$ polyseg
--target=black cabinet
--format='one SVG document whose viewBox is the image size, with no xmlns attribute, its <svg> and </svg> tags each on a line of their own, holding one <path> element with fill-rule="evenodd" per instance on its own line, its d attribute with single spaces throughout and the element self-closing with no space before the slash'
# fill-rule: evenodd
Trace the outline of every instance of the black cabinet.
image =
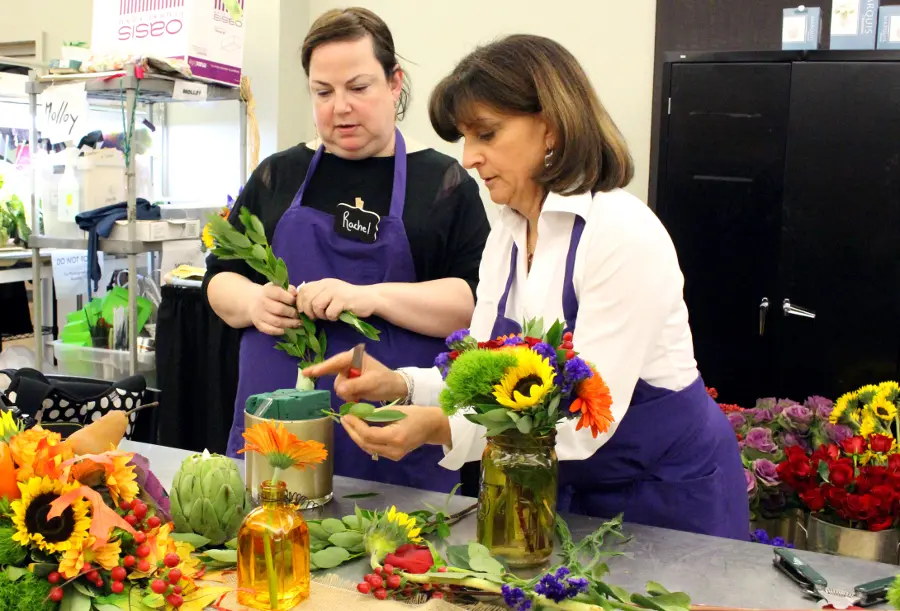
<svg viewBox="0 0 900 611">
<path fill-rule="evenodd" d="M 654 198 L 656 211 L 673 238 L 682 267 L 697 361 L 707 384 L 718 387 L 724 401 L 747 403 L 766 395 L 802 399 L 814 393 L 833 397 L 863 384 L 897 378 L 900 355 L 900 56 L 873 52 L 863 56 L 837 52 L 677 55 L 666 62 Z"/>
</svg>

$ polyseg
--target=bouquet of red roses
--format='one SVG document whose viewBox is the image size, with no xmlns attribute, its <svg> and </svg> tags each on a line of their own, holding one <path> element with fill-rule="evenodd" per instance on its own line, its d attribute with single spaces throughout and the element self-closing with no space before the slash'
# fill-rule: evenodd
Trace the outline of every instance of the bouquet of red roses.
<svg viewBox="0 0 900 611">
<path fill-rule="evenodd" d="M 777 466 L 778 474 L 783 482 L 797 492 L 802 503 L 811 511 L 828 521 L 843 526 L 872 531 L 886 530 L 897 525 L 900 514 L 900 454 L 896 453 L 894 437 L 874 433 L 867 437 L 853 436 L 837 444 L 831 443 L 822 445 L 809 456 L 798 446 L 785 447 L 786 459 Z"/>
</svg>

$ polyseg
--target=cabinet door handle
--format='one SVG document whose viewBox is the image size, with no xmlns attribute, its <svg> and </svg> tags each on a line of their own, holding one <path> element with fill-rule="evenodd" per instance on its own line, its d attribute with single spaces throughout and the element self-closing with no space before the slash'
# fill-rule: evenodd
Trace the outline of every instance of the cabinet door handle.
<svg viewBox="0 0 900 611">
<path fill-rule="evenodd" d="M 817 318 L 815 312 L 811 310 L 797 306 L 792 305 L 789 299 L 785 299 L 782 305 L 782 309 L 785 316 L 797 316 L 805 318 L 813 319 Z"/>
<path fill-rule="evenodd" d="M 759 335 L 763 336 L 764 334 L 766 318 L 769 306 L 769 300 L 764 297 L 761 302 L 759 308 Z"/>
</svg>

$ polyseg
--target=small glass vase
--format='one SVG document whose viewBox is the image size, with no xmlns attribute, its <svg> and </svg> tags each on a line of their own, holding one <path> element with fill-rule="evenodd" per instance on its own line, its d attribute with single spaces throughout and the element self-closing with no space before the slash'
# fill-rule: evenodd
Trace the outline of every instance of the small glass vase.
<svg viewBox="0 0 900 611">
<path fill-rule="evenodd" d="M 556 431 L 541 437 L 512 432 L 490 437 L 482 457 L 482 471 L 477 524 L 477 540 L 494 554 L 506 560 L 510 567 L 525 568 L 543 565 L 549 560 L 553 552 L 558 478 L 558 462 L 555 446 Z"/>
<path fill-rule="evenodd" d="M 262 610 L 289 610 L 308 597 L 310 592 L 310 548 L 309 529 L 300 512 L 287 502 L 288 494 L 286 483 L 265 481 L 259 487 L 260 506 L 251 511 L 244 520 L 238 532 L 237 573 L 239 604 Z"/>
</svg>

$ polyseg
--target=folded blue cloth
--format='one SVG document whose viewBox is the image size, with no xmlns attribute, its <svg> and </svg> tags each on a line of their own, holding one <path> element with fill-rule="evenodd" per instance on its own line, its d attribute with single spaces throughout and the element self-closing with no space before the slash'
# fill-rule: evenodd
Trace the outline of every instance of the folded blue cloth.
<svg viewBox="0 0 900 611">
<path fill-rule="evenodd" d="M 123 220 L 127 218 L 127 202 L 121 202 L 115 204 L 81 213 L 77 215 L 75 219 L 80 229 L 88 231 L 88 299 L 92 297 L 93 291 L 99 290 L 99 283 L 102 273 L 97 256 L 99 237 L 108 238 L 117 220 Z M 136 220 L 159 220 L 161 216 L 159 207 L 142 198 L 137 198 L 136 203 Z"/>
</svg>

